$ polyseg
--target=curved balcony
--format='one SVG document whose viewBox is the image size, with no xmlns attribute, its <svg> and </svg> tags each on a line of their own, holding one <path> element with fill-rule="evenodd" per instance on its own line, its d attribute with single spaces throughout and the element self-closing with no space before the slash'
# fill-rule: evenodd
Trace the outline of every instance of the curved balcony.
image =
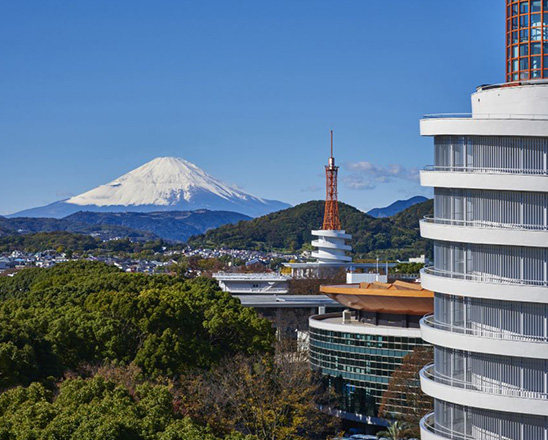
<svg viewBox="0 0 548 440">
<path fill-rule="evenodd" d="M 453 440 L 474 440 L 474 438 L 459 432 L 453 431 L 447 428 L 441 428 L 437 426 L 434 421 L 434 413 L 432 412 L 423 417 L 420 422 L 421 440 L 446 440 L 450 439 Z"/>
<path fill-rule="evenodd" d="M 342 253 L 336 253 L 335 249 L 332 253 L 327 250 L 323 250 L 319 249 L 318 251 L 313 251 L 311 255 L 312 257 L 317 259 L 321 262 L 335 263 L 346 262 L 352 262 L 352 257 L 347 256 Z"/>
<path fill-rule="evenodd" d="M 481 383 L 476 384 L 441 375 L 435 371 L 434 365 L 430 364 L 424 367 L 420 372 L 421 387 L 424 392 L 434 398 L 461 405 L 506 412 L 530 414 L 544 416 L 548 415 L 548 394 L 524 390 L 518 387 L 506 386 L 502 384 L 496 385 Z"/>
<path fill-rule="evenodd" d="M 543 170 L 535 169 L 501 168 L 488 168 L 433 166 L 425 168 L 420 174 L 421 185 L 429 187 L 472 189 L 511 191 L 540 192 L 548 192 L 548 172 Z"/>
<path fill-rule="evenodd" d="M 475 113 L 472 117 L 466 117 L 470 115 L 439 115 L 436 117 L 422 118 L 420 122 L 420 133 L 424 136 L 452 135 L 459 136 L 523 136 L 548 137 L 548 125 L 546 119 L 541 118 L 540 115 L 520 115 L 518 116 L 510 114 L 479 114 Z"/>
<path fill-rule="evenodd" d="M 513 224 L 473 220 L 469 221 L 465 220 L 458 220 L 435 218 L 431 216 L 426 216 L 420 222 L 420 229 L 422 237 L 436 240 L 480 244 L 491 244 L 517 246 L 545 247 L 548 242 L 548 226 L 541 225 Z"/>
<path fill-rule="evenodd" d="M 313 240 L 311 243 L 313 247 L 338 250 L 351 251 L 352 247 L 351 246 L 336 242 L 331 242 L 323 240 Z"/>
<path fill-rule="evenodd" d="M 435 320 L 433 315 L 427 315 L 420 321 L 421 335 L 425 341 L 434 345 L 460 350 L 465 350 L 474 352 L 506 356 L 525 357 L 529 358 L 544 359 L 548 358 L 548 338 L 536 337 L 531 336 L 510 334 L 503 332 L 486 331 L 485 329 L 474 329 L 455 326 L 439 322 Z"/>
<path fill-rule="evenodd" d="M 470 173 L 493 174 L 510 174 L 525 175 L 544 176 L 548 176 L 548 170 L 533 168 L 518 168 L 514 167 L 510 168 L 498 167 L 484 167 L 462 166 L 432 165 L 426 165 L 424 171 L 454 172 L 459 173 Z"/>
<path fill-rule="evenodd" d="M 489 274 L 469 274 L 457 273 L 438 269 L 431 267 L 421 269 L 421 283 L 424 288 L 436 292 L 456 295 L 507 301 L 515 301 L 518 297 L 520 301 L 542 303 L 548 303 L 548 281 L 530 280 L 497 277 Z"/>
</svg>

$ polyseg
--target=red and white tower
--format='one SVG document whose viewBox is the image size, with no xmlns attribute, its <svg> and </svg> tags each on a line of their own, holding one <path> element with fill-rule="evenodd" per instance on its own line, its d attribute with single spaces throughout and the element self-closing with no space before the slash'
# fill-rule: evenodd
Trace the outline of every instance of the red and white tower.
<svg viewBox="0 0 548 440">
<path fill-rule="evenodd" d="M 312 235 L 319 238 L 312 241 L 312 245 L 318 249 L 312 253 L 312 257 L 316 258 L 318 263 L 330 265 L 345 265 L 353 260 L 345 253 L 353 249 L 345 243 L 353 237 L 342 230 L 339 215 L 337 188 L 338 166 L 335 165 L 335 159 L 333 155 L 333 131 L 331 131 L 331 153 L 328 164 L 325 168 L 326 174 L 326 197 L 323 226 L 321 230 L 312 231 Z"/>
</svg>

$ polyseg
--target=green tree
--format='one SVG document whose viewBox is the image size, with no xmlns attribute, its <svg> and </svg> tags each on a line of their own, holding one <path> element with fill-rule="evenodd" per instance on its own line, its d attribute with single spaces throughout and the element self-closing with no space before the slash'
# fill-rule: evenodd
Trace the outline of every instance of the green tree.
<svg viewBox="0 0 548 440">
<path fill-rule="evenodd" d="M 376 433 L 379 437 L 382 436 L 387 437 L 391 440 L 401 440 L 407 438 L 406 434 L 409 428 L 406 424 L 398 421 L 394 421 L 396 422 L 391 423 L 387 430 Z"/>
</svg>

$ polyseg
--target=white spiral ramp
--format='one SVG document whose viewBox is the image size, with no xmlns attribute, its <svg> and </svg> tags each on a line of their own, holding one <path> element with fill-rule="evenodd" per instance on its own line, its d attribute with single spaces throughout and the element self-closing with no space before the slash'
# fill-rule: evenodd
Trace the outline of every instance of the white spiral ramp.
<svg viewBox="0 0 548 440">
<path fill-rule="evenodd" d="M 346 244 L 346 240 L 349 240 L 353 237 L 349 234 L 346 234 L 344 230 L 312 230 L 312 235 L 319 238 L 312 241 L 312 246 L 318 249 L 312 253 L 312 257 L 317 259 L 317 262 L 321 264 L 343 264 L 351 262 L 352 258 L 346 255 L 346 252 L 351 251 L 352 247 Z"/>
</svg>

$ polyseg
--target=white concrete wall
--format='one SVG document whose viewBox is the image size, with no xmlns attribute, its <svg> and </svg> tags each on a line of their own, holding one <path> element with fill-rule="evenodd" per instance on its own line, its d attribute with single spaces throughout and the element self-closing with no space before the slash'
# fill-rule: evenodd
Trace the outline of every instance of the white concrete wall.
<svg viewBox="0 0 548 440">
<path fill-rule="evenodd" d="M 346 280 L 347 284 L 370 283 L 376 282 L 380 282 L 387 283 L 387 275 L 383 275 L 375 273 L 352 273 L 350 272 L 346 274 Z"/>
<path fill-rule="evenodd" d="M 471 96 L 472 110 L 474 116 L 508 114 L 517 116 L 522 115 L 546 115 L 548 119 L 548 84 L 537 84 L 535 85 L 530 85 L 494 88 L 478 91 Z"/>
</svg>

